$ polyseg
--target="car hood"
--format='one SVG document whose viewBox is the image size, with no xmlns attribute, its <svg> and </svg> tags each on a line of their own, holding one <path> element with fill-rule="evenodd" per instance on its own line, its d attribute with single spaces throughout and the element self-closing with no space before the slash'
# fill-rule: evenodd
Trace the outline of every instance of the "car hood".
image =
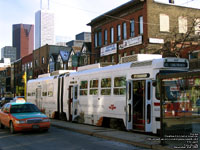
<svg viewBox="0 0 200 150">
<path fill-rule="evenodd" d="M 38 112 L 33 112 L 31 113 L 13 113 L 12 116 L 13 116 L 17 119 L 21 119 L 34 118 L 46 118 L 47 116 L 42 113 Z"/>
</svg>

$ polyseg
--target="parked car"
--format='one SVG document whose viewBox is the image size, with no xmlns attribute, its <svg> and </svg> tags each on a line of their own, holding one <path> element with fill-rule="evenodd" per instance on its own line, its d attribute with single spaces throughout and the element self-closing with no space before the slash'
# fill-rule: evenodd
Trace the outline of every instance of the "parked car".
<svg viewBox="0 0 200 150">
<path fill-rule="evenodd" d="M 11 97 L 3 97 L 1 101 L 1 106 L 2 106 L 7 103 L 8 103 L 14 99 Z"/>
<path fill-rule="evenodd" d="M 14 133 L 19 131 L 38 130 L 43 130 L 48 131 L 48 130 L 50 127 L 50 121 L 48 117 L 44 114 L 40 112 L 36 105 L 23 101 L 25 102 L 19 101 L 21 102 L 15 101 L 17 102 L 11 102 L 6 104 L 1 108 L 0 115 L 0 128 L 8 127 L 9 128 L 11 133 Z"/>
</svg>

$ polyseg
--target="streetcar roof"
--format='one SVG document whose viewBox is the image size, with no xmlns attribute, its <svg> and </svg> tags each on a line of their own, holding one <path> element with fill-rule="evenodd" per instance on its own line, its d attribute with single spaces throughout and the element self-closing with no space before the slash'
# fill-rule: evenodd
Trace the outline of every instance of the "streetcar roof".
<svg viewBox="0 0 200 150">
<path fill-rule="evenodd" d="M 30 80 L 27 82 L 29 83 L 41 81 L 49 80 L 50 79 L 54 79 L 55 76 L 47 76 L 49 77 L 44 77 Z"/>
</svg>

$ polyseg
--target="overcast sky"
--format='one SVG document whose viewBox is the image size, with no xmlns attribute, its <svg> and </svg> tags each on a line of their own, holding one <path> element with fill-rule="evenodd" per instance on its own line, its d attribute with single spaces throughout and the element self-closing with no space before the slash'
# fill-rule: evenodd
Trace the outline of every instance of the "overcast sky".
<svg viewBox="0 0 200 150">
<path fill-rule="evenodd" d="M 82 32 L 87 31 L 85 32 L 90 32 L 90 27 L 85 24 L 89 23 L 93 19 L 98 16 L 104 13 L 129 1 L 129 0 L 50 0 L 50 10 L 54 11 L 55 17 L 55 36 L 64 36 L 71 40 L 75 39 L 75 35 Z M 12 25 L 21 23 L 26 24 L 35 24 L 35 12 L 39 10 L 41 6 L 40 5 L 40 0 L 0 0 L 0 48 L 7 46 L 12 46 Z M 183 4 L 189 6 L 200 7 L 200 0 L 175 0 L 175 4 Z M 43 0 L 43 7 L 48 7 L 46 0 Z M 155 1 L 168 2 L 168 0 L 157 0 Z"/>
</svg>

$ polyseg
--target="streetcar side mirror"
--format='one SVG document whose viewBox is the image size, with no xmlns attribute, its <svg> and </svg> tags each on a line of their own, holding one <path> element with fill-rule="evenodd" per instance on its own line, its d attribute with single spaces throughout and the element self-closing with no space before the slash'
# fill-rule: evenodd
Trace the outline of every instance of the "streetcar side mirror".
<svg viewBox="0 0 200 150">
<path fill-rule="evenodd" d="M 155 79 L 152 83 L 152 84 L 155 88 L 157 85 L 157 81 Z"/>
</svg>

